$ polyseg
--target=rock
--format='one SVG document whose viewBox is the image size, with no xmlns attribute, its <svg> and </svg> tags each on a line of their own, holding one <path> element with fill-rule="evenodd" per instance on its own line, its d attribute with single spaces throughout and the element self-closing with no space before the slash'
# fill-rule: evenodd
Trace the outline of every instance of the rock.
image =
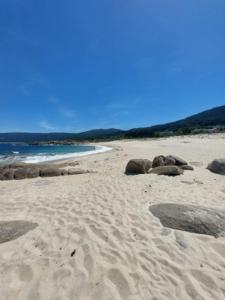
<svg viewBox="0 0 225 300">
<path fill-rule="evenodd" d="M 86 170 L 84 170 L 76 168 L 70 168 L 72 169 L 68 169 L 68 175 L 74 175 L 83 174 L 90 173 L 90 171 Z"/>
<path fill-rule="evenodd" d="M 160 166 L 164 166 L 169 165 L 169 166 L 174 165 L 180 166 L 187 165 L 187 162 L 181 158 L 177 157 L 178 156 L 171 155 L 165 156 L 162 155 L 155 157 L 152 164 L 152 167 L 155 168 Z"/>
<path fill-rule="evenodd" d="M 31 167 L 19 167 L 15 169 L 14 170 L 14 179 L 19 180 L 29 178 L 35 178 L 39 176 L 40 174 L 40 169 L 36 167 L 35 168 Z"/>
<path fill-rule="evenodd" d="M 185 231 L 202 234 L 211 235 L 216 237 L 221 236 L 225 236 L 225 210 L 221 210 L 217 209 L 191 205 L 174 204 L 170 203 L 166 203 L 164 204 L 159 204 L 150 206 L 149 208 L 151 212 L 155 217 L 159 218 L 163 226 L 178 230 Z"/>
<path fill-rule="evenodd" d="M 18 180 L 27 178 L 27 168 L 17 168 L 16 170 L 15 168 L 14 175 L 14 179 L 17 179 Z"/>
<path fill-rule="evenodd" d="M 44 167 L 46 168 L 41 168 L 40 171 L 40 176 L 43 177 L 48 177 L 61 176 L 62 174 L 62 170 L 59 169 L 54 167 Z"/>
<path fill-rule="evenodd" d="M 40 169 L 36 167 L 37 168 L 27 168 L 27 178 L 35 178 L 40 176 Z"/>
<path fill-rule="evenodd" d="M 164 165 L 175 165 L 176 164 L 176 160 L 171 156 L 166 156 L 165 158 Z"/>
<path fill-rule="evenodd" d="M 157 167 L 152 169 L 150 172 L 150 174 L 164 175 L 169 176 L 175 176 L 183 174 L 184 171 L 180 168 L 177 166 L 160 166 L 162 167 Z"/>
<path fill-rule="evenodd" d="M 152 163 L 152 168 L 155 168 L 160 166 L 164 166 L 165 164 L 165 157 L 161 155 L 156 157 L 155 157 Z"/>
<path fill-rule="evenodd" d="M 125 173 L 128 174 L 144 174 L 148 173 L 148 172 L 152 166 L 152 164 L 150 160 L 146 159 L 133 159 L 129 161 L 126 167 Z"/>
<path fill-rule="evenodd" d="M 20 221 L 4 221 L 0 222 L 0 244 L 3 243 L 13 240 L 14 240 L 23 235 L 29 231 L 35 229 L 38 225 L 37 223 L 27 222 L 29 221 L 24 221 L 18 220 Z"/>
<path fill-rule="evenodd" d="M 76 168 L 72 168 L 68 170 L 63 168 L 60 168 L 54 165 L 43 165 L 31 164 L 15 163 L 17 164 L 12 164 L 2 167 L 0 167 L 0 180 L 10 180 L 14 179 L 18 180 L 28 178 L 45 177 L 62 176 L 79 174 L 90 173 L 90 171 Z"/>
<path fill-rule="evenodd" d="M 193 171 L 194 169 L 192 166 L 188 165 L 183 165 L 179 167 L 184 170 L 189 170 Z"/>
<path fill-rule="evenodd" d="M 181 166 L 189 164 L 186 162 L 186 161 L 179 157 L 172 155 L 169 156 L 175 160 L 175 164 L 178 166 Z"/>
<path fill-rule="evenodd" d="M 14 178 L 14 170 L 12 169 L 8 169 L 6 168 L 3 172 L 1 178 L 2 176 L 2 180 L 13 180 Z"/>
<path fill-rule="evenodd" d="M 225 175 L 225 159 L 217 159 L 213 160 L 208 166 L 207 169 L 214 173 L 222 175 Z"/>
<path fill-rule="evenodd" d="M 61 175 L 64 176 L 68 175 L 68 170 L 66 169 L 61 169 Z"/>
</svg>

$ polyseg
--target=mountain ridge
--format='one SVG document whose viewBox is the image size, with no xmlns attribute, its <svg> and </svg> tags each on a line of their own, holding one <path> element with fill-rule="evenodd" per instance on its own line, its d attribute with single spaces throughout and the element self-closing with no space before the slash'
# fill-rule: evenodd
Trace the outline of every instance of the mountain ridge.
<svg viewBox="0 0 225 300">
<path fill-rule="evenodd" d="M 113 128 L 105 129 L 95 129 L 83 132 L 77 133 L 52 132 L 48 133 L 13 132 L 0 133 L 0 142 L 27 142 L 60 140 L 75 140 L 80 141 L 84 140 L 105 139 L 112 139 L 126 137 L 124 138 L 141 137 L 153 137 L 162 132 L 167 132 L 182 133 L 182 130 L 188 134 L 189 130 L 205 128 L 215 126 L 225 126 L 225 105 L 223 106 L 215 107 L 201 112 L 193 115 L 186 118 L 164 124 L 157 125 L 146 127 L 139 128 L 135 128 L 128 130 L 122 130 Z"/>
</svg>

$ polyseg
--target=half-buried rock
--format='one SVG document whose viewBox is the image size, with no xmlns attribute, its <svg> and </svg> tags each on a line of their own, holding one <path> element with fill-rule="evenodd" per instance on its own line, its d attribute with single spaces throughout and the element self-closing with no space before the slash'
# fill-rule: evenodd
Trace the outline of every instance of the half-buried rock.
<svg viewBox="0 0 225 300">
<path fill-rule="evenodd" d="M 146 159 L 133 159 L 129 161 L 126 167 L 125 173 L 128 174 L 144 174 L 148 173 L 148 172 L 152 166 L 152 164 L 150 160 Z"/>
<path fill-rule="evenodd" d="M 18 221 L 1 221 L 0 224 L 0 244 L 3 243 L 14 240 L 32 230 L 36 228 L 39 225 L 36 223 L 34 223 L 26 221 L 16 220 Z"/>
<path fill-rule="evenodd" d="M 213 160 L 208 166 L 207 169 L 214 173 L 222 175 L 225 175 L 225 159 L 217 159 Z"/>
<path fill-rule="evenodd" d="M 211 235 L 217 237 L 221 236 L 225 236 L 225 211 L 223 210 L 216 209 L 199 206 L 166 203 L 164 204 L 159 204 L 150 206 L 149 209 L 154 216 L 160 219 L 163 226 L 178 230 L 201 234 Z"/>
<path fill-rule="evenodd" d="M 177 166 L 161 166 L 159 167 L 154 168 L 148 173 L 153 174 L 161 175 L 172 176 L 177 176 L 183 174 L 184 170 Z"/>
</svg>

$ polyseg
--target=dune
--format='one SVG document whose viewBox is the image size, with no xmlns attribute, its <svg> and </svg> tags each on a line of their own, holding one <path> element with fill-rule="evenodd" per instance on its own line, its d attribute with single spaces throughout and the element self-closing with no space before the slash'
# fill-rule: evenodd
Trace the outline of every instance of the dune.
<svg viewBox="0 0 225 300">
<path fill-rule="evenodd" d="M 39 224 L 37 227 L 16 239 L 0 244 L 0 254 L 1 260 L 0 299 L 15 300 L 35 299 L 51 300 L 71 299 L 78 300 L 177 300 L 218 300 L 225 299 L 225 238 L 187 232 L 163 227 L 159 220 L 149 211 L 149 206 L 162 203 L 186 204 L 211 207 L 225 210 L 225 191 L 224 176 L 213 173 L 206 169 L 209 162 L 216 158 L 224 158 L 225 138 L 222 134 L 175 137 L 162 139 L 126 140 L 103 143 L 105 146 L 113 148 L 112 152 L 101 153 L 69 160 L 67 164 L 79 162 L 79 167 L 94 172 L 80 175 L 7 181 L 0 181 L 0 222 L 20 220 Z M 194 171 L 185 171 L 183 175 L 172 177 L 147 174 L 128 176 L 124 174 L 127 162 L 134 158 L 152 159 L 158 155 L 169 155 L 172 154 L 181 157 L 194 167 Z"/>
</svg>

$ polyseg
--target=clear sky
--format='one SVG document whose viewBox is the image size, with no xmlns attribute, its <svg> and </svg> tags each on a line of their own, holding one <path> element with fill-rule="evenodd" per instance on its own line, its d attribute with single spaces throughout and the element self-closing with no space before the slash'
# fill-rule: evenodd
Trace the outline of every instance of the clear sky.
<svg viewBox="0 0 225 300">
<path fill-rule="evenodd" d="M 96 128 L 119 128 L 124 129 L 151 125 L 175 120 L 212 107 L 225 104 L 225 0 L 219 0 L 12 0 L 0 0 L 0 131 L 33 131 L 37 132 L 58 131 L 76 132 Z"/>
</svg>

